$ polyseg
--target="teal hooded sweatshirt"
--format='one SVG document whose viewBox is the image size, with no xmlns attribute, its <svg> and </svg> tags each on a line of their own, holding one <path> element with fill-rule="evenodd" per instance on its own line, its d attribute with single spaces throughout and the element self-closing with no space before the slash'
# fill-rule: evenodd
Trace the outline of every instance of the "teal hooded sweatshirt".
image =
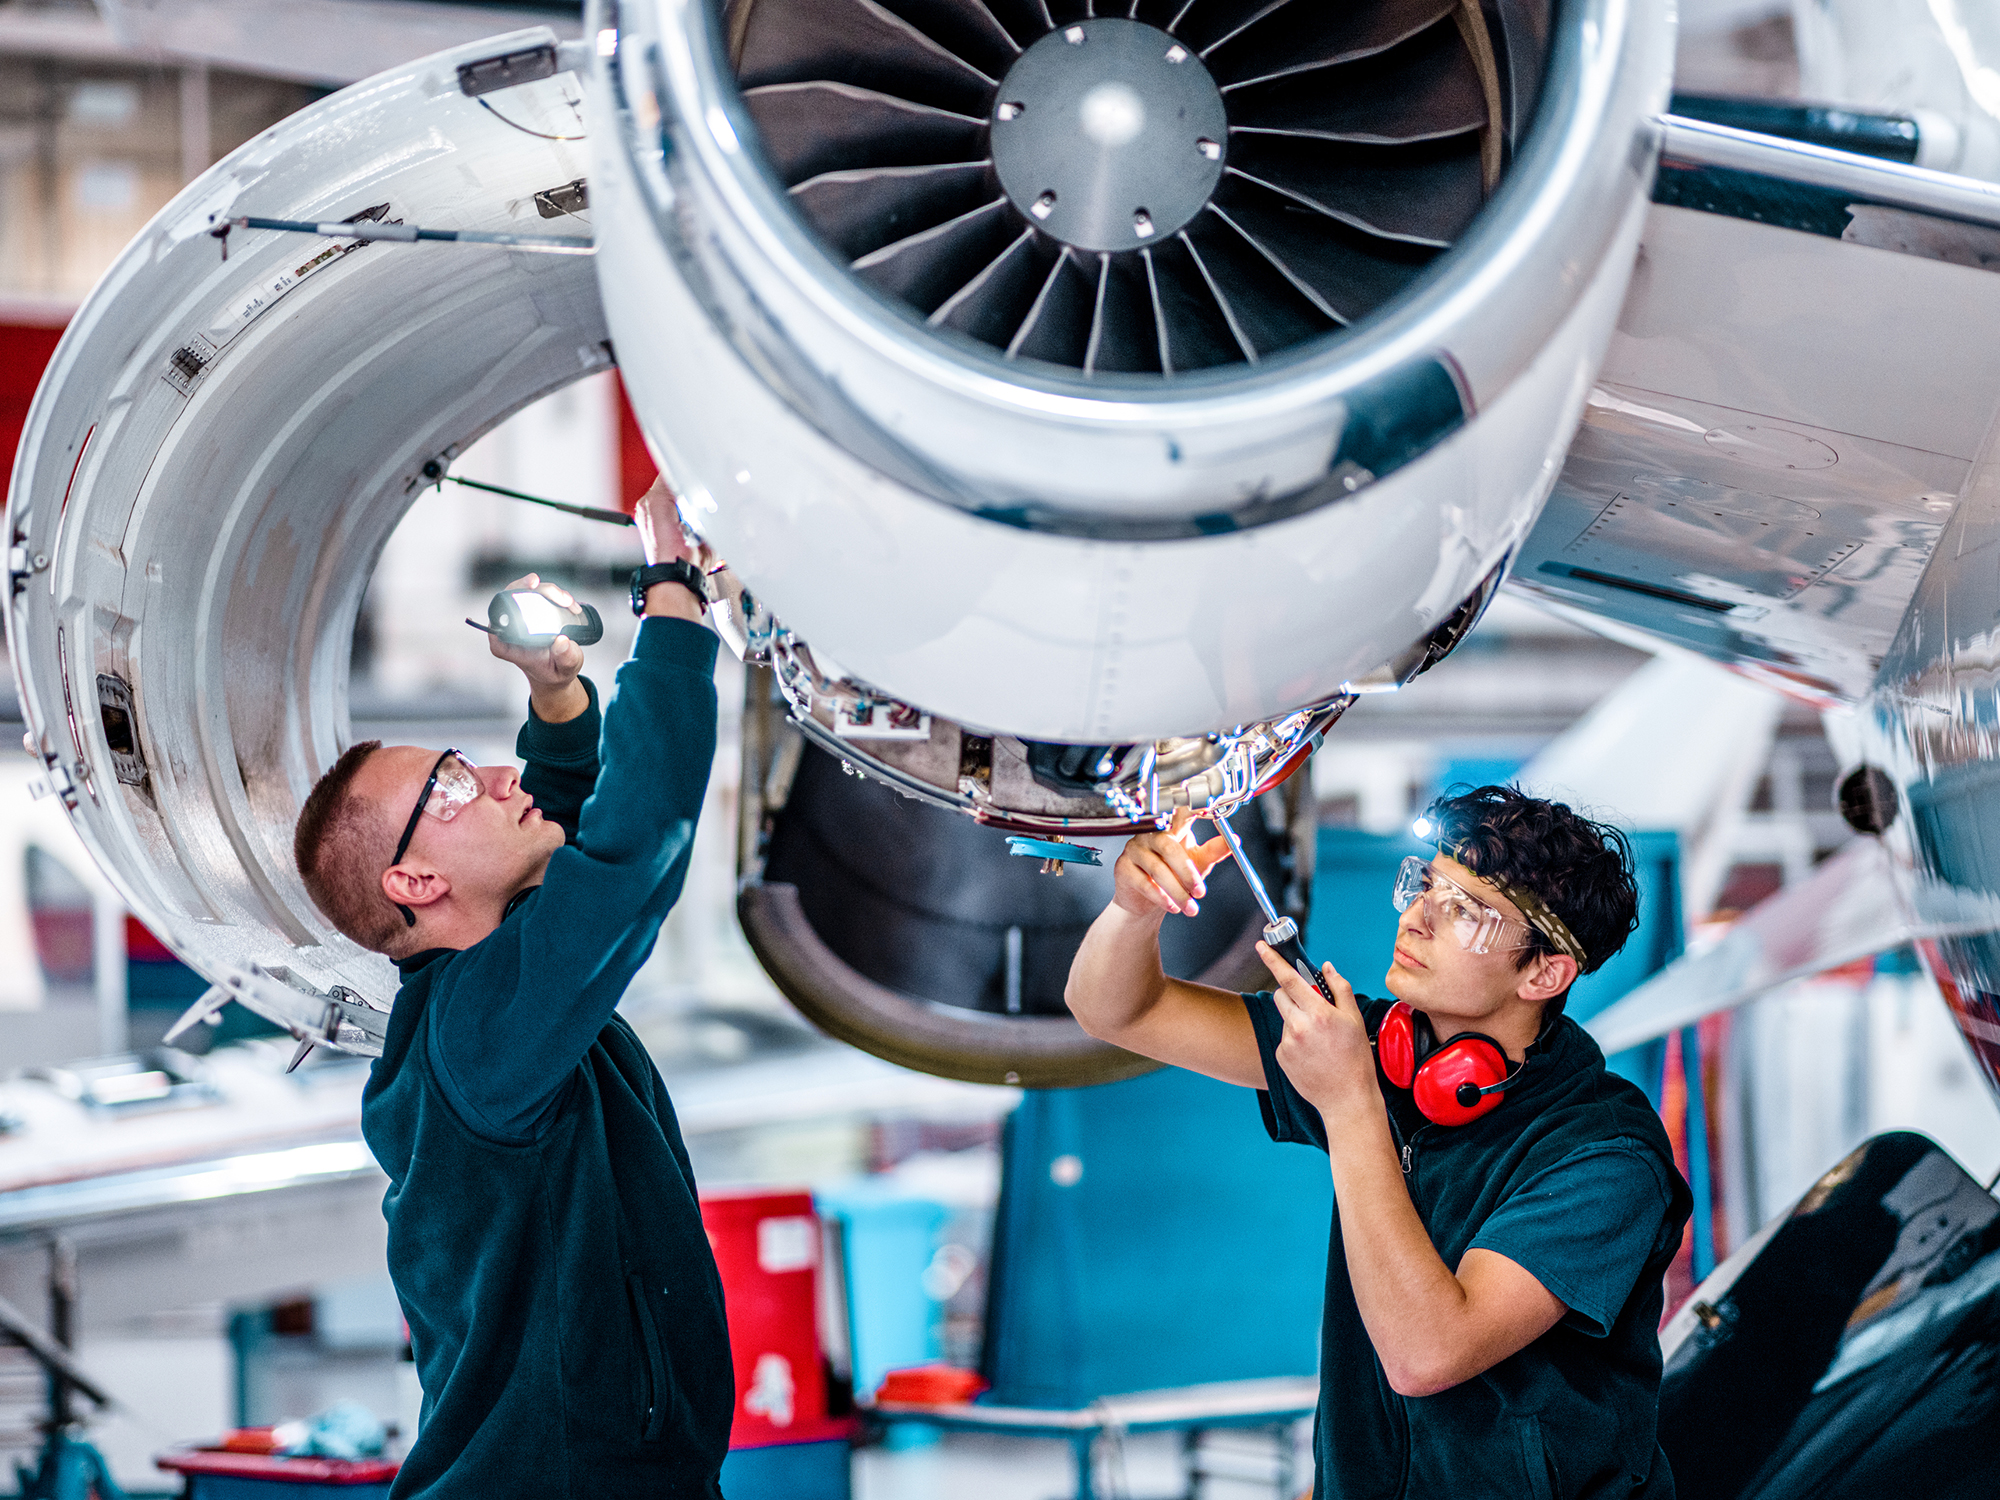
<svg viewBox="0 0 2000 1500">
<path fill-rule="evenodd" d="M 527 790 L 569 839 L 551 858 L 542 886 L 518 897 L 496 931 L 466 951 L 432 950 L 401 962 L 404 978 L 363 1101 L 363 1135 L 391 1181 L 384 1199 L 390 1269 L 403 1307 L 424 1395 L 421 1429 L 391 1492 L 396 1500 L 598 1500 L 718 1496 L 735 1395 L 720 1282 L 699 1214 L 695 1182 L 669 1097 L 647 1053 L 615 1008 L 682 888 L 715 747 L 714 634 L 689 620 L 647 619 L 600 718 L 594 686 L 588 713 L 563 725 L 528 721 L 518 742 Z"/>
</svg>

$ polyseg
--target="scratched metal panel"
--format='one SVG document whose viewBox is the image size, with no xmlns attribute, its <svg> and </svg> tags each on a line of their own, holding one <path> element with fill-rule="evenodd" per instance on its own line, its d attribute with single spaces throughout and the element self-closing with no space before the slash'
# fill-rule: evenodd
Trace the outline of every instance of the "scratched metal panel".
<svg viewBox="0 0 2000 1500">
<path fill-rule="evenodd" d="M 1620 327 L 1551 499 L 1514 568 L 1515 588 L 1633 626 L 1759 673 L 1808 696 L 1851 703 L 1867 692 L 1957 497 L 1996 400 L 1991 350 L 2000 346 L 2000 276 L 1968 265 L 1656 205 Z"/>
</svg>

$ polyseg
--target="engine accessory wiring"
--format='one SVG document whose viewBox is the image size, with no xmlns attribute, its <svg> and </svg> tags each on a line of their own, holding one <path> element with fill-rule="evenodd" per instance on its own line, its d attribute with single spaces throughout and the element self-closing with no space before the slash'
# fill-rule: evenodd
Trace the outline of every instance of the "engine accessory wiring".
<svg viewBox="0 0 2000 1500">
<path fill-rule="evenodd" d="M 484 98 L 480 98 L 476 101 L 498 120 L 514 129 L 538 138 L 552 141 L 573 142 L 586 140 L 588 135 L 559 135 L 538 131 L 509 119 L 497 110 Z"/>
</svg>

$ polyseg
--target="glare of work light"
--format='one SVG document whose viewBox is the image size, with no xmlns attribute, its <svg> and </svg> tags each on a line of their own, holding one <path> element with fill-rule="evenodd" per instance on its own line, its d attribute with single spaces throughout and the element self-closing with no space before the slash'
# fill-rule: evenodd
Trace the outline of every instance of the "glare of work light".
<svg viewBox="0 0 2000 1500">
<path fill-rule="evenodd" d="M 1426 816 L 1420 816 L 1412 822 L 1411 829 L 1414 836 L 1420 840 L 1428 840 L 1434 830 L 1431 820 Z"/>
<path fill-rule="evenodd" d="M 536 635 L 557 635 L 572 618 L 567 611 L 537 591 L 515 591 L 511 596 L 521 619 L 521 626 L 524 633 Z"/>
</svg>

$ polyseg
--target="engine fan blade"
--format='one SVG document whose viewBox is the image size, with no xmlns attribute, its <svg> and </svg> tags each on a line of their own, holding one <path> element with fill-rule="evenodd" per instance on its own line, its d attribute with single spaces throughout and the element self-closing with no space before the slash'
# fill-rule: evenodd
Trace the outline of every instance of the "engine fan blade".
<svg viewBox="0 0 2000 1500">
<path fill-rule="evenodd" d="M 1298 138 L 1247 135 L 1232 138 L 1227 174 L 1265 188 L 1366 233 L 1412 244 L 1446 249 L 1465 228 L 1485 199 L 1478 138 L 1457 136 L 1446 141 L 1394 147 L 1356 145 Z"/>
<path fill-rule="evenodd" d="M 1056 23 L 1042 0 L 987 0 L 987 7 L 1018 44 L 1025 47 L 1054 28 Z"/>
<path fill-rule="evenodd" d="M 1260 353 L 1242 320 L 1236 313 L 1233 302 L 1185 229 L 1177 237 L 1187 246 L 1192 262 L 1201 274 L 1246 362 L 1256 364 Z"/>
<path fill-rule="evenodd" d="M 1168 321 L 1162 302 L 1158 268 L 1152 246 L 1139 251 L 1144 267 L 1144 275 L 1147 298 L 1153 321 L 1156 355 L 1160 371 L 1165 374 L 1173 374 L 1175 368 L 1172 362 Z"/>
<path fill-rule="evenodd" d="M 1170 371 L 1186 371 L 1257 359 L 1256 349 L 1236 328 L 1218 290 L 1184 232 L 1150 252 L 1155 281 L 1155 292 L 1166 333 L 1165 363 Z"/>
<path fill-rule="evenodd" d="M 1087 259 L 1066 246 L 1051 268 L 1029 312 L 1006 349 L 1007 357 L 1036 359 L 1073 368 L 1081 367 L 1087 351 L 1096 295 L 1097 265 L 1094 258 Z"/>
<path fill-rule="evenodd" d="M 1098 287 L 1084 363 L 1085 374 L 1104 372 L 1159 373 L 1162 369 L 1160 331 L 1145 251 L 1140 256 L 1099 254 Z"/>
<path fill-rule="evenodd" d="M 1131 0 L 1129 18 L 1164 29 L 1170 30 L 1178 17 L 1189 9 L 1189 0 Z"/>
<path fill-rule="evenodd" d="M 1023 48 L 980 0 L 882 0 L 886 7 L 934 40 L 996 81 Z"/>
<path fill-rule="evenodd" d="M 982 266 L 994 259 L 1017 233 L 1018 219 L 1003 196 L 956 218 L 886 246 L 852 262 L 853 273 L 881 291 L 905 301 L 927 315 L 967 282 L 967 269 Z"/>
<path fill-rule="evenodd" d="M 994 80 L 873 0 L 752 0 L 737 64 L 738 83 L 746 89 L 772 84 L 823 81 L 841 82 L 947 110 L 983 117 L 995 86 Z"/>
<path fill-rule="evenodd" d="M 849 259 L 865 256 L 958 217 L 992 200 L 986 162 L 962 162 L 930 166 L 888 167 L 824 173 L 791 189 L 791 200 L 819 234 Z"/>
<path fill-rule="evenodd" d="M 1292 0 L 1255 25 L 1231 36 L 1201 55 L 1226 94 L 1252 83 L 1324 68 L 1380 54 L 1440 23 L 1447 25 L 1458 0 L 1387 0 L 1376 6 L 1348 9 L 1310 0 Z"/>
<path fill-rule="evenodd" d="M 1003 349 L 1026 319 L 1051 268 L 1055 247 L 1031 229 L 1025 228 L 999 255 L 950 296 L 929 318 L 931 324 L 947 327 Z"/>
<path fill-rule="evenodd" d="M 1110 0 L 1119 14 L 1126 14 L 1128 5 L 1131 18 L 1167 31 L 1197 49 L 1212 44 L 1284 4 L 1286 0 Z"/>
<path fill-rule="evenodd" d="M 827 172 L 868 168 L 966 162 L 984 155 L 985 121 L 845 84 L 817 81 L 806 83 L 770 85 L 745 91 L 745 104 L 757 126 L 768 158 L 788 188 Z"/>
<path fill-rule="evenodd" d="M 1479 72 L 1456 27 L 1434 26 L 1389 52 L 1334 74 L 1296 75 L 1238 90 L 1230 99 L 1231 132 L 1305 135 L 1359 142 L 1398 143 L 1429 140 L 1476 131 L 1487 123 L 1487 105 Z"/>
<path fill-rule="evenodd" d="M 1223 290 L 1233 323 L 1240 334 L 1260 355 L 1269 355 L 1340 327 L 1344 319 L 1321 295 L 1265 249 L 1218 205 L 1212 204 L 1185 231 L 1213 283 Z"/>
<path fill-rule="evenodd" d="M 1362 236 L 1307 209 L 1249 191 L 1229 194 L 1226 207 L 1229 220 L 1273 263 L 1283 268 L 1295 284 L 1312 288 L 1323 305 L 1351 324 L 1402 292 L 1435 257 L 1435 251 Z"/>
<path fill-rule="evenodd" d="M 1286 7 L 1292 0 L 1180 0 L 1177 14 L 1170 18 L 1166 29 L 1201 54 L 1225 44 Z"/>
</svg>

